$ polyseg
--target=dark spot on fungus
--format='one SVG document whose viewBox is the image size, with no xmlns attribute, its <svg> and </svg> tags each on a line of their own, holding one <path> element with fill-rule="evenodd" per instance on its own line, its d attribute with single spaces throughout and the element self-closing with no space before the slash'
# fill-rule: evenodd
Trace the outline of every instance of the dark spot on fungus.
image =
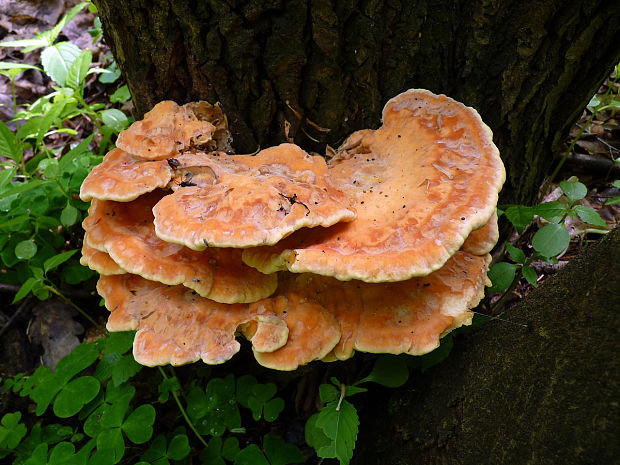
<svg viewBox="0 0 620 465">
<path fill-rule="evenodd" d="M 461 217 L 461 220 L 465 220 L 466 218 L 465 217 Z"/>
<path fill-rule="evenodd" d="M 173 169 L 177 169 L 180 165 L 180 162 L 175 158 L 169 158 L 167 161 L 168 165 Z"/>
<path fill-rule="evenodd" d="M 210 247 L 206 239 L 203 239 L 203 242 L 207 248 Z"/>
</svg>

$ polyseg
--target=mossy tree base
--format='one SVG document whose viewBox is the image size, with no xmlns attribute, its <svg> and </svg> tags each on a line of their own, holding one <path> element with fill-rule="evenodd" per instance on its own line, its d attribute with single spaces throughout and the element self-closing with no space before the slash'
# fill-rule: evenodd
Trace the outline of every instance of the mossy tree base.
<svg viewBox="0 0 620 465">
<path fill-rule="evenodd" d="M 465 336 L 458 337 L 452 352 L 446 361 L 414 379 L 396 392 L 386 391 L 368 401 L 373 406 L 366 409 L 361 419 L 361 430 L 353 464 L 446 465 L 524 465 L 619 464 L 620 459 L 620 356 L 618 348 L 620 321 L 620 227 L 573 260 L 559 273 L 525 298 L 505 318 L 526 324 L 526 328 L 496 320 Z"/>
</svg>

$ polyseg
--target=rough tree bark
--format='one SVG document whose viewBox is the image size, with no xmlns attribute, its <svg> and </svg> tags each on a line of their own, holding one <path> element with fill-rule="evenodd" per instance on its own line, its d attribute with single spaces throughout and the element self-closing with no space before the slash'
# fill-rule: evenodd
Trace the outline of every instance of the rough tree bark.
<svg viewBox="0 0 620 465">
<path fill-rule="evenodd" d="M 452 352 L 447 360 L 397 391 L 373 395 L 373 401 L 361 417 L 361 431 L 353 463 L 357 465 L 395 464 L 408 465 L 596 465 L 620 463 L 620 406 L 620 355 L 618 349 L 618 330 L 620 323 L 620 228 L 617 228 L 528 296 L 510 312 L 509 319 L 526 324 L 527 328 L 499 321 L 491 322 L 466 336 L 457 338 Z"/>
<path fill-rule="evenodd" d="M 617 40 L 620 30 L 620 3 L 600 0 L 477 0 L 473 1 L 401 0 L 263 0 L 259 1 L 211 0 L 96 0 L 106 37 L 127 80 L 139 115 L 164 98 L 182 103 L 198 99 L 221 102 L 233 126 L 237 151 L 246 152 L 284 141 L 284 121 L 291 123 L 290 134 L 301 147 L 323 153 L 325 144 L 338 145 L 346 135 L 357 129 L 379 126 L 381 106 L 391 97 L 408 88 L 419 87 L 446 94 L 478 109 L 493 131 L 509 173 L 503 200 L 525 202 L 532 200 L 544 174 L 552 162 L 552 154 L 558 152 L 563 135 L 620 56 Z"/>
</svg>

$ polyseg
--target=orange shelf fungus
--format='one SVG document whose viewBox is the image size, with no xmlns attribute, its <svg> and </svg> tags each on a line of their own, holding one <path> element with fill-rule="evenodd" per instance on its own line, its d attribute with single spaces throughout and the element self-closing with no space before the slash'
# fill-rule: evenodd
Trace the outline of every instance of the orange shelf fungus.
<svg viewBox="0 0 620 465">
<path fill-rule="evenodd" d="M 340 221 L 352 221 L 355 217 L 355 211 L 350 206 L 350 199 L 327 182 L 327 166 L 323 157 L 311 156 L 293 144 L 283 144 L 260 151 L 256 156 L 215 154 L 209 155 L 187 155 L 176 158 L 178 177 L 181 187 L 174 194 L 164 197 L 154 208 L 156 234 L 164 240 L 181 244 L 196 250 L 203 250 L 208 247 L 247 247 L 266 244 L 275 244 L 284 237 L 301 228 L 312 228 L 316 226 L 330 226 Z"/>
<path fill-rule="evenodd" d="M 440 338 L 455 328 L 471 322 L 473 309 L 483 296 L 491 250 L 498 238 L 496 201 L 506 175 L 490 130 L 475 111 L 445 96 L 413 89 L 392 98 L 384 107 L 382 127 L 353 132 L 329 160 L 308 154 L 294 144 L 282 144 L 251 155 L 232 155 L 226 117 L 219 106 L 201 102 L 180 105 L 164 101 L 119 136 L 118 145 L 84 181 L 80 197 L 93 202 L 83 225 L 86 231 L 81 262 L 102 274 L 97 287 L 110 312 L 107 328 L 111 331 L 137 330 L 134 346 L 135 360 L 146 365 L 190 363 L 199 360 L 212 364 L 227 362 L 240 348 L 237 335 L 250 340 L 257 363 L 277 370 L 293 370 L 314 360 L 334 361 L 350 358 L 355 352 L 425 354 L 438 346 Z"/>
<path fill-rule="evenodd" d="M 351 134 L 329 162 L 329 180 L 356 201 L 357 217 L 354 221 L 315 231 L 302 230 L 273 246 L 245 250 L 243 258 L 246 263 L 266 273 L 287 269 L 296 273 L 308 272 L 335 277 L 340 280 L 358 279 L 368 282 L 401 281 L 416 276 L 424 276 L 441 267 L 462 245 L 471 232 L 484 226 L 495 211 L 499 191 L 505 179 L 504 168 L 492 139 L 492 132 L 481 120 L 476 111 L 442 95 L 438 96 L 422 90 L 410 90 L 390 100 L 383 109 L 383 124 L 378 130 L 364 130 Z"/>
<path fill-rule="evenodd" d="M 147 279 L 170 285 L 182 284 L 186 287 L 194 290 L 202 296 L 221 303 L 252 302 L 271 295 L 277 287 L 277 275 L 265 275 L 242 263 L 240 250 L 212 248 L 203 252 L 198 252 L 160 239 L 155 235 L 152 208 L 162 198 L 163 192 L 157 191 L 142 196 L 131 202 L 120 202 L 93 200 L 87 217 L 83 225 L 86 231 L 85 244 L 90 247 L 107 253 L 112 260 L 126 272 L 142 276 Z"/>
</svg>

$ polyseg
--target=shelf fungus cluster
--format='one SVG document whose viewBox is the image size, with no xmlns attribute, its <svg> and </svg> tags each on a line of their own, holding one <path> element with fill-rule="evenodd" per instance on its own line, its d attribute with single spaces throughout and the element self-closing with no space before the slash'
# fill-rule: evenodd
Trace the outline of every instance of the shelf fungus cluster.
<svg viewBox="0 0 620 465">
<path fill-rule="evenodd" d="M 111 313 L 106 327 L 111 331 L 136 330 L 134 357 L 143 364 L 223 363 L 238 352 L 240 334 L 251 342 L 258 363 L 278 370 L 292 370 L 313 360 L 345 360 L 356 351 L 416 355 L 434 350 L 445 333 L 472 320 L 470 310 L 482 299 L 491 250 L 498 236 L 495 206 L 505 173 L 490 131 L 475 111 L 447 97 L 422 90 L 409 90 L 390 100 L 384 108 L 381 128 L 354 132 L 330 158 L 309 155 L 293 143 L 262 150 L 255 155 L 229 155 L 231 139 L 222 109 L 202 101 L 181 106 L 164 101 L 119 136 L 117 145 L 82 183 L 81 198 L 92 203 L 86 221 L 82 263 L 101 273 L 98 289 Z"/>
</svg>

